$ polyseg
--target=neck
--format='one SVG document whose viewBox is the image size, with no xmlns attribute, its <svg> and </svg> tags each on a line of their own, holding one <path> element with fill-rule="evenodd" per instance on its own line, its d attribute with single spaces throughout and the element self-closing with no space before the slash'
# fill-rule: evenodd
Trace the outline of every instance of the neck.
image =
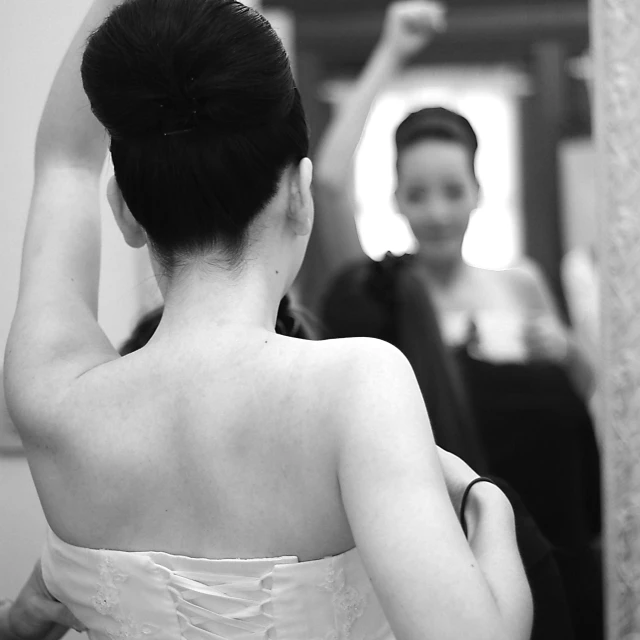
<svg viewBox="0 0 640 640">
<path fill-rule="evenodd" d="M 431 259 L 423 254 L 419 254 L 422 261 L 426 268 L 430 278 L 434 285 L 444 288 L 454 283 L 464 271 L 466 265 L 461 256 L 455 260 L 441 261 Z"/>
<path fill-rule="evenodd" d="M 257 262 L 247 261 L 234 270 L 200 264 L 183 268 L 169 279 L 158 281 L 164 296 L 165 305 L 161 328 L 168 330 L 197 330 L 200 325 L 205 331 L 214 328 L 241 326 L 247 329 L 258 329 L 274 332 L 279 304 L 286 291 L 287 285 L 284 272 Z"/>
</svg>

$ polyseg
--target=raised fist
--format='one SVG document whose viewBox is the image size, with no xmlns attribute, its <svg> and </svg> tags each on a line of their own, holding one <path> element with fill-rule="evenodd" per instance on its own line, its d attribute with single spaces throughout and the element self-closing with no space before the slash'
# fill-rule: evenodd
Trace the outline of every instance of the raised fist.
<svg viewBox="0 0 640 640">
<path fill-rule="evenodd" d="M 402 0 L 391 4 L 388 8 L 383 29 L 382 42 L 385 46 L 391 48 L 395 54 L 404 60 L 414 55 L 431 42 L 436 33 L 444 31 L 446 24 L 445 9 L 442 4 L 428 0 Z"/>
</svg>

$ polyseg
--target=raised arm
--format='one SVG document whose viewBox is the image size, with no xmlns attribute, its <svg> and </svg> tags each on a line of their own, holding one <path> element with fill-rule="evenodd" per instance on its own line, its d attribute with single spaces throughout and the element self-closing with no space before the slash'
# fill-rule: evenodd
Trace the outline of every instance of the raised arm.
<svg viewBox="0 0 640 640">
<path fill-rule="evenodd" d="M 458 520 L 460 493 L 477 475 L 453 455 L 439 457 L 422 397 L 409 363 L 392 346 L 374 341 L 362 341 L 350 359 L 354 371 L 344 409 L 345 420 L 341 423 L 339 473 L 340 488 L 356 544 L 396 637 L 403 640 L 434 638 L 441 640 L 529 640 L 532 622 L 531 596 L 516 542 L 514 516 L 507 498 L 494 486 L 483 482 L 472 487 L 465 517 L 470 537 L 466 540 Z"/>
<path fill-rule="evenodd" d="M 353 197 L 353 161 L 372 105 L 377 95 L 414 55 L 430 42 L 435 32 L 444 29 L 444 13 L 441 4 L 426 0 L 405 0 L 389 5 L 382 35 L 354 88 L 330 124 L 320 143 L 316 156 L 314 177 L 316 212 L 315 224 L 308 254 L 299 282 L 303 299 L 309 305 L 314 308 L 329 282 L 346 265 L 364 258 L 355 223 L 355 205 Z"/>
<path fill-rule="evenodd" d="M 117 356 L 97 323 L 98 290 L 100 259 L 99 180 L 106 155 L 107 135 L 91 111 L 81 83 L 80 66 L 85 40 L 118 2 L 111 0 L 97 0 L 92 6 L 71 44 L 56 75 L 40 123 L 35 148 L 35 179 L 24 244 L 18 303 L 6 349 L 5 378 L 8 405 L 17 427 L 38 427 L 42 417 L 46 421 L 50 402 L 59 397 L 73 380 L 92 367 Z"/>
</svg>

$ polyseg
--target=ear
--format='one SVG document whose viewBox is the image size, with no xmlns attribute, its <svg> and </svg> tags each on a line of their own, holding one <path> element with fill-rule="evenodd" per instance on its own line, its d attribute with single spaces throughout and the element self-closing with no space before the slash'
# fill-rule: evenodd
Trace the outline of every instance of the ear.
<svg viewBox="0 0 640 640">
<path fill-rule="evenodd" d="M 293 230 L 296 235 L 304 236 L 310 234 L 313 226 L 314 214 L 314 203 L 311 189 L 313 174 L 313 166 L 310 158 L 304 158 L 298 165 L 292 169 L 290 188 L 290 202 L 288 218 Z"/>
<path fill-rule="evenodd" d="M 482 189 L 479 183 L 477 183 L 477 188 L 475 196 L 474 205 L 474 210 L 478 208 L 479 208 L 483 195 Z"/>
<path fill-rule="evenodd" d="M 125 202 L 121 192 L 116 182 L 115 177 L 111 177 L 107 186 L 107 198 L 117 224 L 123 236 L 126 243 L 133 248 L 140 248 L 146 245 L 147 241 L 146 235 L 143 229 L 134 218 Z"/>
</svg>

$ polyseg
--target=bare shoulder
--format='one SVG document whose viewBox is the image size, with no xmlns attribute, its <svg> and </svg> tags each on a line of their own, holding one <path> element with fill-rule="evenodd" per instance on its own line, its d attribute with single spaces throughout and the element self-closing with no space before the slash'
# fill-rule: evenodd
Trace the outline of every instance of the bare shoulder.
<svg viewBox="0 0 640 640">
<path fill-rule="evenodd" d="M 516 265 L 510 268 L 499 270 L 476 269 L 477 277 L 482 278 L 485 283 L 505 292 L 521 306 L 526 309 L 533 310 L 538 310 L 549 307 L 549 292 L 544 275 L 539 265 L 529 258 L 525 258 Z"/>
<path fill-rule="evenodd" d="M 343 389 L 345 384 L 350 386 L 355 384 L 366 386 L 391 382 L 399 376 L 405 379 L 414 377 L 412 369 L 408 361 L 402 352 L 394 346 L 384 341 L 373 338 L 344 338 L 321 341 L 313 343 L 315 349 L 318 365 L 316 372 L 318 376 L 322 377 L 328 388 Z"/>
<path fill-rule="evenodd" d="M 525 259 L 510 267 L 503 269 L 489 269 L 477 267 L 471 267 L 476 279 L 489 283 L 506 286 L 530 286 L 543 278 L 542 273 L 538 265 L 530 259 Z"/>
<path fill-rule="evenodd" d="M 502 272 L 514 282 L 522 286 L 537 287 L 546 281 L 542 270 L 536 262 L 529 258 L 525 258 L 516 265 Z"/>
<path fill-rule="evenodd" d="M 314 374 L 317 378 L 317 388 L 322 390 L 325 408 L 330 414 L 331 422 L 341 429 L 359 429 L 358 425 L 367 425 L 368 430 L 372 428 L 372 423 L 386 423 L 393 418 L 397 422 L 412 415 L 419 416 L 421 421 L 428 420 L 424 403 L 413 369 L 403 353 L 387 342 L 370 338 L 349 338 L 316 342 L 318 350 L 317 362 L 320 366 L 316 367 Z"/>
</svg>

